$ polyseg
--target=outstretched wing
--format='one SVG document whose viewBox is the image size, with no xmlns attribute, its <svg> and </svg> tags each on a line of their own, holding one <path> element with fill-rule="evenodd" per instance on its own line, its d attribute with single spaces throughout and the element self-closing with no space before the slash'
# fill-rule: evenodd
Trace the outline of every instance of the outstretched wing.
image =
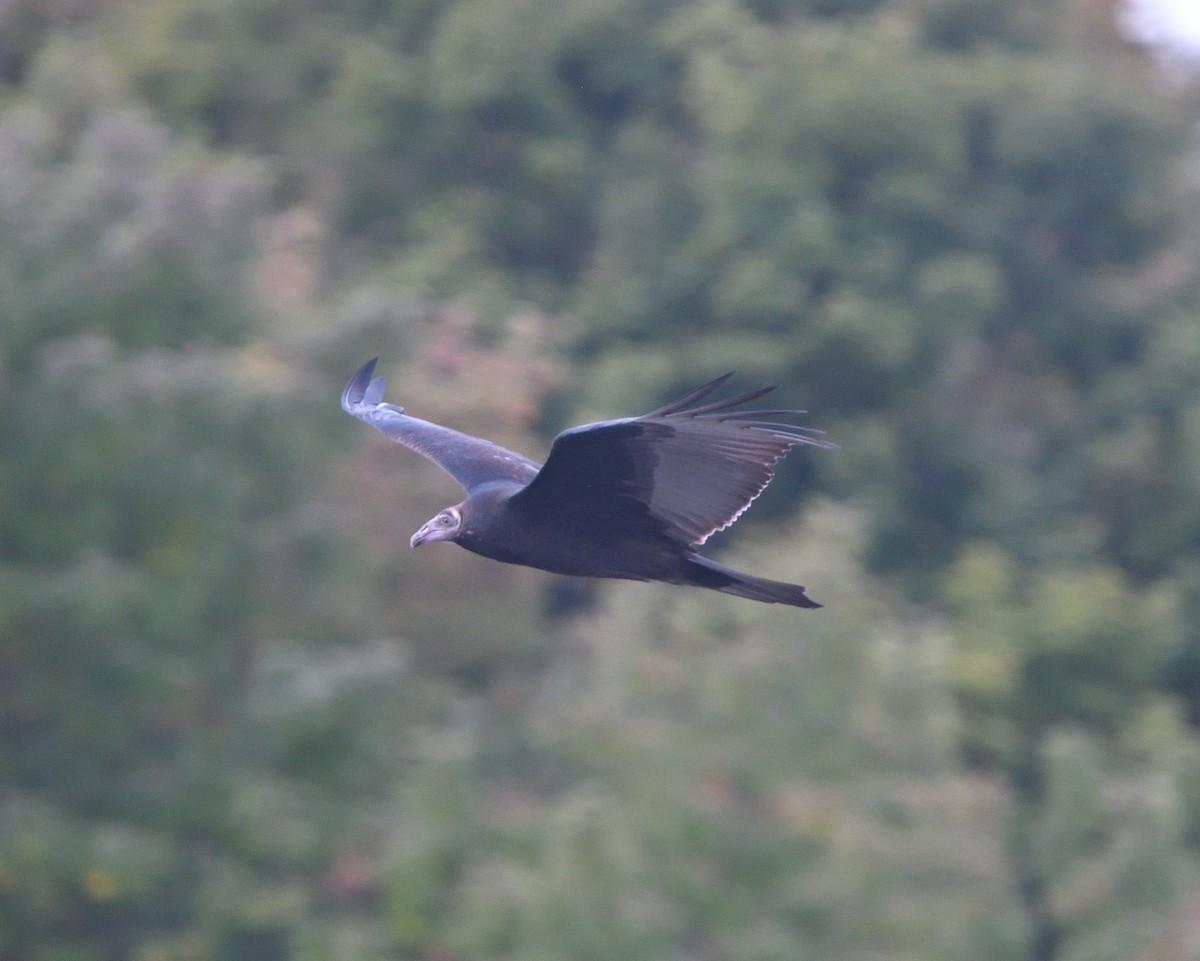
<svg viewBox="0 0 1200 961">
<path fill-rule="evenodd" d="M 666 406 L 641 417 L 595 423 L 567 430 L 556 438 L 547 461 L 533 481 L 510 500 L 510 508 L 587 534 L 657 533 L 688 547 L 701 544 L 712 534 L 731 525 L 769 483 L 774 465 L 794 446 L 803 444 L 828 448 L 836 446 L 818 437 L 821 432 L 772 419 L 803 412 L 783 410 L 733 410 L 774 390 L 765 388 L 701 406 L 693 406 L 725 384 L 731 373 L 718 378 Z"/>
<path fill-rule="evenodd" d="M 371 378 L 378 358 L 369 361 L 349 381 L 341 396 L 341 406 L 346 412 L 375 427 L 391 439 L 427 457 L 445 470 L 469 493 L 484 484 L 499 481 L 511 481 L 526 484 L 538 473 L 539 465 L 521 455 L 485 440 L 407 415 L 401 407 L 382 402 L 385 386 L 383 377 Z"/>
</svg>

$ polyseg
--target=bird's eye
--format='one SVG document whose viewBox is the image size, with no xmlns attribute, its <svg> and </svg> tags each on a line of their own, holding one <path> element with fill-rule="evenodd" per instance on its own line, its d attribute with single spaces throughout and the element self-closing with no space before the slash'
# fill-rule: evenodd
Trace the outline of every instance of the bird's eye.
<svg viewBox="0 0 1200 961">
<path fill-rule="evenodd" d="M 448 513 L 444 513 L 438 516 L 438 521 L 440 527 L 448 528 L 454 526 L 454 517 Z"/>
</svg>

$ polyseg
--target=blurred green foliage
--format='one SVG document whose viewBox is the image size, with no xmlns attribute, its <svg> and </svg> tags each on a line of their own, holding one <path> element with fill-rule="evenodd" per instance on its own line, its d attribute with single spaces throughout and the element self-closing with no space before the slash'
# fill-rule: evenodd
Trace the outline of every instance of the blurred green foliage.
<svg viewBox="0 0 1200 961">
<path fill-rule="evenodd" d="M 18 0 L 0 7 L 0 961 L 735 959 L 1193 959 L 1200 834 L 1200 282 L 1192 96 L 1116 35 L 1109 4 L 1023 0 L 341 0 L 133 0 L 120 4 Z M 836 454 L 796 454 L 730 540 L 744 567 L 806 584 L 828 608 L 813 616 L 659 586 L 567 584 L 448 549 L 408 552 L 412 529 L 456 495 L 436 468 L 345 420 L 335 401 L 346 375 L 379 353 L 396 403 L 537 456 L 565 424 L 638 411 L 727 368 L 775 382 L 842 446 Z"/>
</svg>

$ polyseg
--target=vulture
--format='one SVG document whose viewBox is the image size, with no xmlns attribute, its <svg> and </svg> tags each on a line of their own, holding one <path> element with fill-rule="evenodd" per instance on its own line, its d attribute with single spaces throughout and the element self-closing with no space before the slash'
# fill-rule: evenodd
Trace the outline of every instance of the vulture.
<svg viewBox="0 0 1200 961">
<path fill-rule="evenodd" d="M 801 586 L 744 574 L 698 554 L 696 549 L 714 533 L 732 525 L 771 481 L 773 466 L 795 445 L 834 448 L 816 430 L 777 421 L 802 411 L 736 409 L 771 392 L 769 387 L 701 404 L 734 376 L 730 372 L 647 414 L 577 426 L 557 435 L 544 465 L 483 439 L 408 415 L 402 407 L 383 402 L 384 378 L 374 376 L 375 358 L 352 376 L 341 397 L 342 409 L 445 469 L 467 493 L 464 500 L 439 512 L 413 534 L 411 547 L 447 540 L 487 558 L 568 575 L 654 581 L 701 587 L 763 602 L 818 609 Z"/>
</svg>

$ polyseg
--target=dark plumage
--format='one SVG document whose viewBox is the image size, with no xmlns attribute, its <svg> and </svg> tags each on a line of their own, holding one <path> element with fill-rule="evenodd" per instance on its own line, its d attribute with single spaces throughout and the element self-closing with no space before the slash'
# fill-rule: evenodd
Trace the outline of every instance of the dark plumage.
<svg viewBox="0 0 1200 961">
<path fill-rule="evenodd" d="M 437 514 L 413 535 L 410 545 L 449 540 L 485 557 L 563 574 L 665 582 L 709 588 L 760 601 L 816 609 L 803 587 L 742 574 L 701 556 L 694 550 L 712 534 L 733 524 L 771 480 L 773 465 L 796 444 L 832 448 L 815 430 L 770 420 L 802 412 L 782 410 L 732 410 L 775 389 L 765 388 L 695 407 L 733 376 L 726 374 L 646 416 L 585 424 L 557 435 L 544 466 L 485 440 L 409 416 L 399 407 L 383 402 L 384 379 L 372 377 L 376 359 L 363 366 L 346 385 L 341 401 L 344 410 L 440 465 L 468 492 L 464 501 Z"/>
</svg>

